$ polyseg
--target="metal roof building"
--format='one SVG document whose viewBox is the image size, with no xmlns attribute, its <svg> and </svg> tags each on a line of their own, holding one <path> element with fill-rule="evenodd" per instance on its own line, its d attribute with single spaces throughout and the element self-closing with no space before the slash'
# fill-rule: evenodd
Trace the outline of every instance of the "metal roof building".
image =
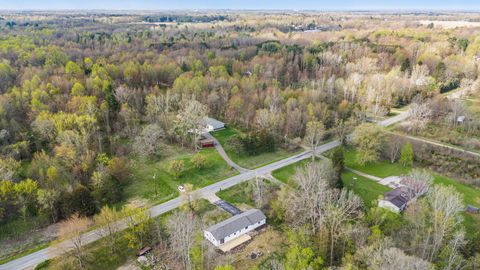
<svg viewBox="0 0 480 270">
<path fill-rule="evenodd" d="M 208 117 L 204 117 L 206 118 L 202 119 L 200 124 L 204 125 L 206 128 L 207 132 L 212 131 L 219 130 L 225 128 L 225 123 L 222 122 L 213 118 Z"/>
</svg>

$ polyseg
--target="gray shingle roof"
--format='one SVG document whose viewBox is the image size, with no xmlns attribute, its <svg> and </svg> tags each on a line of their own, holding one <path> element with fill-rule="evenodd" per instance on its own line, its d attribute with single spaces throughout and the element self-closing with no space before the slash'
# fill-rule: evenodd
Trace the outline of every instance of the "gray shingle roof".
<svg viewBox="0 0 480 270">
<path fill-rule="evenodd" d="M 400 187 L 388 192 L 384 194 L 384 200 L 389 201 L 396 206 L 400 208 L 404 207 L 408 202 L 410 200 L 408 191 L 406 188 Z"/>
<path fill-rule="evenodd" d="M 217 129 L 224 128 L 225 124 L 224 123 L 220 121 L 209 117 L 205 117 L 205 118 L 201 120 L 201 124 L 206 125 L 210 125 L 215 129 Z"/>
<path fill-rule="evenodd" d="M 266 217 L 260 210 L 256 209 L 251 209 L 239 214 L 231 217 L 206 229 L 209 232 L 218 240 L 222 239 L 229 235 L 233 234 L 233 233 L 241 230 L 241 229 L 254 224 L 262 220 L 266 219 Z"/>
</svg>

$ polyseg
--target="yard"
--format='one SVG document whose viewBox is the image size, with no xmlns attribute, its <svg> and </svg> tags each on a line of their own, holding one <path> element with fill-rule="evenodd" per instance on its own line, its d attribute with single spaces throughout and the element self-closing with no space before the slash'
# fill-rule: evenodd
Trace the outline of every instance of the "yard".
<svg viewBox="0 0 480 270">
<path fill-rule="evenodd" d="M 157 204 L 168 200 L 178 196 L 178 186 L 187 183 L 191 184 L 196 188 L 203 187 L 232 176 L 239 173 L 230 167 L 213 148 L 200 150 L 200 153 L 204 155 L 206 159 L 206 167 L 201 170 L 190 165 L 190 160 L 194 154 L 179 147 L 170 146 L 166 156 L 156 160 L 134 158 L 131 165 L 132 171 L 131 181 L 125 190 L 125 196 L 130 202 L 134 202 L 138 201 L 142 204 Z M 180 160 L 184 160 L 185 168 L 181 174 L 177 178 L 168 171 L 169 162 L 172 160 Z M 155 188 L 153 180 L 153 176 L 155 176 L 157 191 L 157 196 L 155 193 Z"/>
<path fill-rule="evenodd" d="M 266 152 L 253 156 L 245 154 L 239 154 L 230 147 L 229 148 L 228 140 L 233 136 L 242 134 L 241 132 L 233 128 L 225 128 L 225 129 L 211 133 L 220 143 L 223 147 L 230 158 L 236 163 L 240 166 L 249 169 L 254 169 L 265 165 L 285 158 L 300 152 L 300 150 L 298 151 L 290 152 L 284 149 L 277 147 L 274 152 Z"/>
<path fill-rule="evenodd" d="M 374 181 L 361 176 L 349 171 L 344 171 L 341 176 L 342 177 L 342 181 L 345 187 L 351 190 L 360 197 L 363 201 L 366 207 L 369 208 L 377 204 L 371 204 L 386 192 L 392 190 L 388 187 L 380 184 Z"/>
<path fill-rule="evenodd" d="M 227 189 L 222 190 L 216 193 L 217 196 L 223 200 L 237 206 L 246 205 L 253 207 L 255 205 L 252 198 L 252 192 L 248 181 L 246 181 L 234 186 Z"/>
<path fill-rule="evenodd" d="M 253 240 L 240 250 L 230 255 L 223 255 L 223 257 L 230 257 L 232 260 L 232 265 L 236 270 L 257 269 L 269 269 L 269 264 L 261 268 L 262 263 L 276 256 L 285 252 L 286 244 L 285 245 L 286 239 L 285 234 L 269 226 L 253 238 Z M 263 253 L 260 257 L 253 259 L 249 256 L 253 253 L 259 253 Z"/>
<path fill-rule="evenodd" d="M 370 163 L 365 165 L 361 165 L 356 162 L 356 151 L 352 148 L 346 148 L 344 154 L 345 162 L 345 166 L 354 170 L 360 171 L 368 174 L 383 178 L 390 176 L 408 174 L 411 168 L 402 166 L 398 163 L 392 163 L 386 160 L 384 160 L 374 163 Z"/>
</svg>

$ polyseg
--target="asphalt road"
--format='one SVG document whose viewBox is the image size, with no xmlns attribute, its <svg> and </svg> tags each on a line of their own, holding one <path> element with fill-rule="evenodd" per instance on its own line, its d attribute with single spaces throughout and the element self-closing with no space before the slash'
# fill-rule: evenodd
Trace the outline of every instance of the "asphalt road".
<svg viewBox="0 0 480 270">
<path fill-rule="evenodd" d="M 264 174 L 268 174 L 275 170 L 311 157 L 312 151 L 308 150 L 301 153 L 264 166 L 256 169 L 246 171 L 240 174 L 202 188 L 196 191 L 202 197 L 209 193 L 215 193 L 223 189 L 229 188 L 242 182 Z M 0 265 L 0 270 L 8 270 L 33 269 L 37 264 L 60 255 L 66 251 L 72 248 L 71 242 L 67 240 L 54 246 L 48 247 L 25 256 L 11 261 L 7 263 Z M 178 197 L 164 203 L 153 206 L 150 210 L 151 216 L 155 217 L 179 207 L 182 202 L 180 198 Z M 377 123 L 381 126 L 387 126 L 405 120 L 409 114 L 405 112 Z M 334 140 L 317 147 L 316 152 L 317 155 L 332 149 L 340 145 L 339 140 Z M 83 235 L 83 240 L 85 244 L 91 243 L 101 238 L 97 230 L 93 230 Z M 119 231 L 126 229 L 126 224 L 124 220 L 120 220 L 118 225 Z"/>
</svg>

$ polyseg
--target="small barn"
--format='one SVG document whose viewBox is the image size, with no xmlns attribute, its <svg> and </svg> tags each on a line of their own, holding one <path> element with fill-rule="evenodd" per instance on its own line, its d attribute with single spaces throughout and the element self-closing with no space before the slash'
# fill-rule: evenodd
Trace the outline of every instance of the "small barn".
<svg viewBox="0 0 480 270">
<path fill-rule="evenodd" d="M 398 187 L 384 194 L 384 198 L 378 202 L 379 206 L 390 210 L 394 212 L 398 213 L 404 210 L 408 204 L 411 199 L 409 195 L 408 189 L 405 187 Z"/>
<path fill-rule="evenodd" d="M 214 246 L 218 247 L 223 250 L 221 246 L 233 242 L 237 239 L 251 231 L 252 231 L 266 224 L 266 217 L 263 212 L 257 209 L 251 209 L 239 214 L 231 217 L 204 230 L 204 237 L 211 242 Z M 237 246 L 242 243 L 244 242 L 238 242 Z M 250 240 L 249 236 L 246 240 Z"/>
<path fill-rule="evenodd" d="M 198 141 L 200 147 L 203 148 L 215 147 L 215 141 L 212 139 L 207 138 L 203 138 Z"/>
</svg>

